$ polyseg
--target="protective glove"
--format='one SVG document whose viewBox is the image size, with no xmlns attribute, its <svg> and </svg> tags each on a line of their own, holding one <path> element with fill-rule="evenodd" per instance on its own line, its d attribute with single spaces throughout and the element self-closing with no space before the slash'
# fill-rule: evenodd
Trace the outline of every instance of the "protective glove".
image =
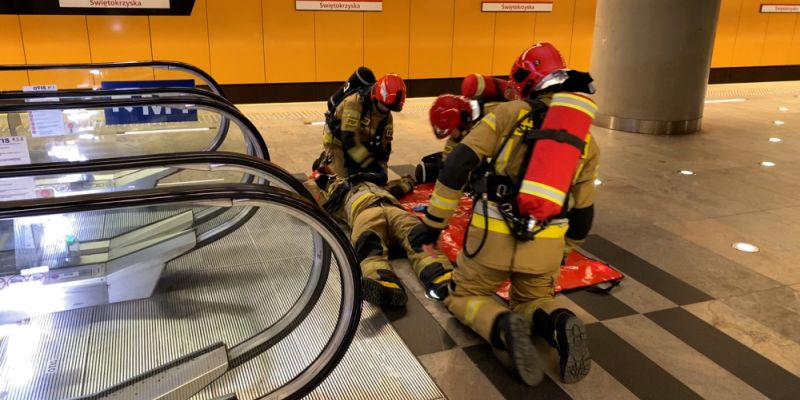
<svg viewBox="0 0 800 400">
<path fill-rule="evenodd" d="M 343 182 L 333 190 L 328 199 L 323 205 L 323 208 L 329 213 L 335 213 L 343 204 L 348 192 L 351 188 L 350 184 L 346 182 Z"/>
<path fill-rule="evenodd" d="M 409 234 L 409 243 L 415 251 L 422 251 L 423 246 L 428 245 L 434 245 L 438 240 L 442 229 L 433 228 L 423 223 L 420 223 L 413 227 Z"/>
</svg>

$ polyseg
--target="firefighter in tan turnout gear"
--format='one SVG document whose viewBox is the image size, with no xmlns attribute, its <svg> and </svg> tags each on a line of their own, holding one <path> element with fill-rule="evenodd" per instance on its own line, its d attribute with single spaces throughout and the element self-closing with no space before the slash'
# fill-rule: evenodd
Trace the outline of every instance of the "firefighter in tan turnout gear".
<svg viewBox="0 0 800 400">
<path fill-rule="evenodd" d="M 393 137 L 393 121 L 391 112 L 401 112 L 406 96 L 406 87 L 401 77 L 396 74 L 386 74 L 373 83 L 374 77 L 369 69 L 361 67 L 329 102 L 323 137 L 324 151 L 320 161 L 327 166 L 339 177 L 345 177 L 362 172 L 385 173 L 391 152 L 391 144 Z M 338 94 L 341 98 L 334 99 Z"/>
<path fill-rule="evenodd" d="M 518 374 L 525 383 L 535 386 L 543 377 L 542 367 L 532 343 L 532 336 L 541 336 L 559 352 L 562 378 L 567 383 L 575 382 L 586 376 L 591 366 L 585 326 L 572 312 L 558 307 L 554 301 L 554 290 L 567 240 L 573 245 L 581 244 L 592 224 L 594 183 L 598 160 L 598 147 L 587 133 L 597 107 L 585 94 L 593 93 L 589 74 L 567 69 L 558 51 L 548 43 L 540 43 L 526 50 L 512 66 L 511 82 L 520 99 L 500 104 L 484 117 L 460 143 L 447 159 L 438 179 L 423 221 L 422 243 L 433 244 L 447 225 L 466 184 L 470 183 L 475 196 L 475 204 L 464 246 L 457 259 L 449 296 L 444 302 L 453 314 L 497 349 L 508 353 Z M 510 304 L 506 307 L 495 300 L 494 294 L 499 285 L 511 278 Z M 469 175 L 483 163 L 488 163 L 488 172 L 475 176 Z M 560 186 L 557 181 L 567 176 L 566 183 Z"/>
<path fill-rule="evenodd" d="M 414 228 L 422 224 L 419 218 L 404 210 L 396 198 L 411 192 L 414 182 L 410 176 L 387 183 L 385 174 L 377 173 L 360 173 L 343 179 L 324 174 L 313 180 L 308 180 L 305 184 L 323 208 L 336 218 L 346 223 L 352 230 L 351 239 L 361 266 L 364 299 L 376 305 L 403 306 L 408 299 L 403 284 L 394 272 L 388 257 L 388 245 L 400 245 L 404 249 L 415 272 L 431 297 L 442 299 L 447 296 L 451 277 L 452 265 L 445 255 L 438 251 L 424 250 L 419 237 L 412 235 L 412 231 L 423 232 Z"/>
</svg>

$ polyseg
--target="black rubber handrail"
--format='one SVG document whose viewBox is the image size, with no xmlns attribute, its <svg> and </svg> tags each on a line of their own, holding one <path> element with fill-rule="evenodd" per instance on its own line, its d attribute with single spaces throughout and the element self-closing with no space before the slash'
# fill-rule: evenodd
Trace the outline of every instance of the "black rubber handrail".
<svg viewBox="0 0 800 400">
<path fill-rule="evenodd" d="M 91 63 L 55 64 L 30 64 L 0 65 L 0 71 L 48 70 L 99 69 L 119 69 L 124 68 L 147 67 L 157 69 L 176 70 L 185 72 L 198 78 L 204 82 L 212 92 L 224 97 L 223 91 L 221 87 L 211 75 L 198 67 L 184 62 L 155 60 L 153 61 L 135 61 L 125 62 Z"/>
<path fill-rule="evenodd" d="M 102 109 L 116 107 L 161 106 L 176 108 L 184 108 L 189 104 L 193 106 L 198 106 L 217 112 L 223 117 L 230 119 L 239 125 L 248 145 L 248 155 L 252 155 L 266 160 L 270 160 L 267 146 L 254 124 L 235 107 L 229 103 L 217 101 L 209 98 L 193 97 L 187 102 L 187 97 L 175 96 L 163 97 L 128 99 L 95 99 L 78 102 L 68 102 L 48 101 L 20 104 L 10 104 L 0 105 L 0 113 L 19 113 L 39 110 L 66 109 L 77 109 L 98 108 Z M 216 147 L 207 149 L 213 151 Z"/>
<path fill-rule="evenodd" d="M 209 169 L 213 169 L 215 165 L 228 166 L 243 168 L 242 175 L 248 175 L 248 169 L 276 178 L 275 183 L 306 198 L 311 202 L 315 201 L 310 192 L 290 173 L 276 164 L 250 156 L 229 152 L 185 152 L 181 153 L 143 155 L 107 158 L 74 162 L 60 162 L 31 164 L 0 167 L 0 179 L 103 172 L 111 170 L 132 169 L 140 169 L 162 167 L 178 168 L 191 165 L 210 165 Z M 228 223 L 219 225 L 224 228 L 205 238 L 197 245 L 200 247 L 220 239 L 248 221 L 257 210 L 253 209 L 251 213 L 245 210 L 236 216 Z M 245 183 L 252 183 L 253 179 L 248 179 Z"/>
<path fill-rule="evenodd" d="M 29 99 L 51 98 L 84 100 L 101 99 L 109 99 L 113 96 L 194 96 L 203 98 L 207 98 L 234 106 L 226 98 L 209 91 L 193 88 L 144 88 L 142 89 L 116 89 L 108 90 L 104 89 L 96 90 L 70 90 L 54 92 L 24 92 L 20 91 L 4 92 L 0 93 L 0 101 L 18 100 L 25 101 Z M 216 150 L 221 146 L 227 136 L 230 123 L 229 119 L 223 116 L 221 116 L 217 134 L 208 150 Z"/>
<path fill-rule="evenodd" d="M 333 219 L 303 197 L 281 189 L 247 185 L 209 185 L 196 187 L 160 188 L 126 192 L 92 194 L 73 197 L 30 200 L 23 200 L 7 204 L 0 203 L 0 219 L 18 218 L 44 215 L 72 213 L 90 210 L 104 210 L 118 208 L 150 206 L 164 204 L 218 202 L 276 205 L 302 219 L 312 222 L 323 229 L 321 233 L 331 247 L 342 270 L 341 281 L 343 285 L 337 323 L 333 333 L 317 357 L 300 373 L 281 387 L 262 397 L 298 399 L 309 393 L 329 375 L 342 359 L 353 339 L 358 327 L 361 311 L 360 268 L 354 251 L 347 237 Z M 265 340 L 256 335 L 232 348 L 244 346 L 254 350 L 240 353 L 228 361 L 234 366 L 240 365 L 269 349 L 249 340 Z M 288 333 L 296 327 L 287 327 Z"/>
</svg>

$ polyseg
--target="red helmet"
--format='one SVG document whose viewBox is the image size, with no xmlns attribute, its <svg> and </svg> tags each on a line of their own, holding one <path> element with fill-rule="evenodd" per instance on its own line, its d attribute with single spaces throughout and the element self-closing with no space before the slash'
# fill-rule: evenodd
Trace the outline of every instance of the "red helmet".
<svg viewBox="0 0 800 400">
<path fill-rule="evenodd" d="M 406 87 L 402 78 L 398 74 L 391 73 L 383 76 L 377 80 L 373 86 L 371 93 L 372 99 L 377 103 L 379 108 L 384 107 L 385 111 L 389 110 L 398 112 L 402 110 L 406 97 Z"/>
<path fill-rule="evenodd" d="M 459 130 L 466 129 L 471 119 L 472 108 L 468 100 L 463 97 L 450 94 L 439 95 L 432 105 L 429 112 L 430 122 L 437 138 L 442 139 L 455 133 Z"/>
<path fill-rule="evenodd" d="M 517 95 L 523 98 L 529 96 L 532 91 L 545 88 L 541 85 L 547 76 L 555 72 L 566 69 L 566 65 L 559 51 L 550 43 L 545 42 L 538 43 L 527 49 L 518 57 L 511 69 L 509 83 L 513 88 Z"/>
</svg>

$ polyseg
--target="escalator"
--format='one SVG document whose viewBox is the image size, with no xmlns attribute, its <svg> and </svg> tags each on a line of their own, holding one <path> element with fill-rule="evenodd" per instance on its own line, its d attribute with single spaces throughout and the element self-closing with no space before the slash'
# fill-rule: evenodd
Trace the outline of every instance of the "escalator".
<svg viewBox="0 0 800 400">
<path fill-rule="evenodd" d="M 268 162 L 269 153 L 256 128 L 215 90 L 216 83 L 208 76 L 210 93 L 188 88 L 132 89 L 0 94 L 0 131 L 27 138 L 32 164 L 0 167 L 0 180 L 31 179 L 36 183 L 36 195 L 21 201 L 0 202 L 0 400 L 93 398 L 160 399 L 350 398 L 440 399 L 439 390 L 378 309 L 368 305 L 358 333 L 361 311 L 359 269 L 346 236 L 312 201 L 302 185 L 283 169 Z M 69 110 L 76 115 L 89 115 L 91 131 L 64 137 L 36 137 L 31 132 L 28 112 L 47 109 Z M 126 107 L 167 107 L 199 111 L 197 121 L 107 125 L 105 110 Z M 3 129 L 3 121 L 18 121 L 17 129 Z"/>
<path fill-rule="evenodd" d="M 160 275 L 154 295 L 142 299 L 53 312 L 52 308 L 71 299 L 45 279 L 12 283 L 0 290 L 2 307 L 28 310 L 32 316 L 4 326 L 0 341 L 0 383 L 5 389 L 0 398 L 187 398 L 204 389 L 198 398 L 213 398 L 234 393 L 241 398 L 281 398 L 301 396 L 323 380 L 341 358 L 355 332 L 360 313 L 357 264 L 348 241 L 337 226 L 306 199 L 279 188 L 240 184 L 163 188 L 85 195 L 55 199 L 39 199 L 0 205 L 0 221 L 11 221 L 58 216 L 68 221 L 84 220 L 91 213 L 120 214 L 126 213 L 183 215 L 188 211 L 210 207 L 253 207 L 259 210 L 247 224 L 221 240 L 172 260 Z M 321 292 L 313 270 L 326 253 L 332 255 Z M 197 229 L 183 225 L 174 237 L 197 235 Z M 144 273 L 126 276 L 130 286 L 148 277 Z M 40 268 L 38 273 L 60 273 L 60 268 Z M 151 245 L 151 256 L 163 249 Z M 316 290 L 316 300 L 303 297 Z M 7 316 L 12 312 L 2 308 L 0 314 Z M 105 280 L 105 285 L 113 287 L 113 280 Z M 76 275 L 74 280 L 92 281 Z"/>
</svg>

